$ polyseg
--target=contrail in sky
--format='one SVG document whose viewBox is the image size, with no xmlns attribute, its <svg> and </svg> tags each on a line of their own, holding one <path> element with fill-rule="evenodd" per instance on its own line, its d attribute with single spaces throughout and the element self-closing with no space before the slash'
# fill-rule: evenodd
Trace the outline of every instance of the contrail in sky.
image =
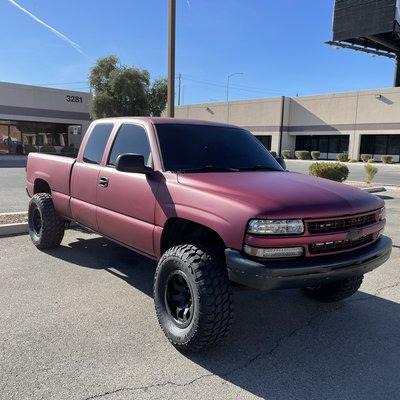
<svg viewBox="0 0 400 400">
<path fill-rule="evenodd" d="M 61 39 L 70 45 L 81 54 L 86 56 L 86 55 L 78 44 L 73 41 L 66 36 L 37 17 L 17 3 L 16 1 L 12 0 L 6 0 L 37 22 L 49 30 Z"/>
</svg>

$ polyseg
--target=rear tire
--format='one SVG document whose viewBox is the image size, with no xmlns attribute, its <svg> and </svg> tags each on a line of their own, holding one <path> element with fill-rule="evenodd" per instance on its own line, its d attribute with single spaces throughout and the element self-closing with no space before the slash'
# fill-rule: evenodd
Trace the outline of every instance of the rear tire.
<svg viewBox="0 0 400 400">
<path fill-rule="evenodd" d="M 363 279 L 363 275 L 345 279 L 340 281 L 327 284 L 312 288 L 302 288 L 306 295 L 314 299 L 327 303 L 340 301 L 351 296 L 358 291 L 362 283 Z"/>
<path fill-rule="evenodd" d="M 51 195 L 47 193 L 39 193 L 32 197 L 29 204 L 28 217 L 29 233 L 32 241 L 38 249 L 45 249 L 57 247 L 63 239 L 65 227 L 65 222 L 57 213 L 54 208 Z"/>
<path fill-rule="evenodd" d="M 160 326 L 171 343 L 180 351 L 199 351 L 217 343 L 227 335 L 232 319 L 232 294 L 228 279 L 227 270 L 221 258 L 212 250 L 200 245 L 188 245 L 176 246 L 166 251 L 160 260 L 157 267 L 154 280 L 154 299 L 156 311 Z"/>
</svg>

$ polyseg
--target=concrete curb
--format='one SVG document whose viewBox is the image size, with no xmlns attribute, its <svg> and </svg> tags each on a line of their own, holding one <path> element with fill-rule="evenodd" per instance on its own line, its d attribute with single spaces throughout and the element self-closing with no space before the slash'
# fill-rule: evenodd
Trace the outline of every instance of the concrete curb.
<svg viewBox="0 0 400 400">
<path fill-rule="evenodd" d="M 341 164 L 360 166 L 367 164 L 367 163 L 361 161 L 355 162 L 341 162 L 337 160 L 303 160 L 292 158 L 290 159 L 285 159 L 286 162 L 306 163 L 321 162 L 332 162 L 330 163 L 338 162 L 343 163 Z M 395 168 L 399 169 L 400 167 L 400 163 L 396 162 L 398 163 L 387 164 L 380 162 L 374 162 L 373 164 L 379 167 L 382 166 L 386 166 Z"/>
<path fill-rule="evenodd" d="M 24 222 L 22 223 L 6 224 L 0 225 L 0 237 L 4 237 L 18 235 L 27 234 L 29 233 L 29 229 L 28 222 Z M 79 225 L 74 222 L 71 222 L 69 228 L 65 228 L 68 229 L 73 229 L 79 227 Z"/>
<path fill-rule="evenodd" d="M 361 188 L 361 190 L 371 193 L 385 192 L 386 190 L 386 188 L 382 186 L 380 187 L 375 187 Z"/>
<path fill-rule="evenodd" d="M 27 234 L 28 232 L 28 224 L 29 223 L 25 222 L 24 223 L 20 223 L 10 224 L 0 225 L 0 237 L 11 236 L 16 235 Z"/>
</svg>

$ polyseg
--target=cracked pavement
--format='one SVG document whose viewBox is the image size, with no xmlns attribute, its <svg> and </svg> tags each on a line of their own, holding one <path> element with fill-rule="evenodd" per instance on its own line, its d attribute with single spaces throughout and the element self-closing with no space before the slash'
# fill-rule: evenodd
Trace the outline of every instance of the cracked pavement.
<svg viewBox="0 0 400 400">
<path fill-rule="evenodd" d="M 174 399 L 178 398 L 219 399 L 391 399 L 398 398 L 400 387 L 400 191 L 385 192 L 388 224 L 386 231 L 393 239 L 395 245 L 391 259 L 380 268 L 367 275 L 359 293 L 344 302 L 333 304 L 321 304 L 307 298 L 298 290 L 268 292 L 240 291 L 235 293 L 235 320 L 230 335 L 219 347 L 198 355 L 182 355 L 167 342 L 158 326 L 151 293 L 155 263 L 95 235 L 77 231 L 68 231 L 61 248 L 44 253 L 36 250 L 26 235 L 0 239 L 0 399 L 105 399 Z"/>
</svg>

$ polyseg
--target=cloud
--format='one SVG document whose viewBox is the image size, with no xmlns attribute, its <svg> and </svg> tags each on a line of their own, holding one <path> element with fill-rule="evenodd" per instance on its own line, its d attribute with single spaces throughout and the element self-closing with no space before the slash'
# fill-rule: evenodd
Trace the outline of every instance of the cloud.
<svg viewBox="0 0 400 400">
<path fill-rule="evenodd" d="M 13 0 L 7 0 L 7 1 L 26 14 L 34 20 L 49 30 L 54 34 L 65 42 L 72 46 L 73 48 L 83 55 L 87 56 L 83 51 L 79 45 L 63 34 L 40 19 L 24 8 L 15 1 Z"/>
</svg>

